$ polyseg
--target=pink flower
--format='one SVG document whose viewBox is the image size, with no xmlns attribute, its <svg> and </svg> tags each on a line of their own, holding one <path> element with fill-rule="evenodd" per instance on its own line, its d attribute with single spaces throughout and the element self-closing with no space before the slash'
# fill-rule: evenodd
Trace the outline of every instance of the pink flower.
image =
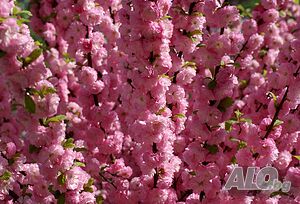
<svg viewBox="0 0 300 204">
<path fill-rule="evenodd" d="M 4 0 L 1 5 L 0 12 L 0 17 L 4 17 L 5 18 L 9 16 L 14 6 L 14 2 L 11 0 Z"/>
<path fill-rule="evenodd" d="M 97 79 L 97 74 L 96 70 L 90 67 L 88 67 L 84 66 L 84 68 L 83 66 L 80 74 L 81 80 L 84 84 L 90 84 L 96 81 Z"/>
<path fill-rule="evenodd" d="M 87 183 L 90 177 L 90 176 L 79 167 L 73 167 L 73 168 L 67 171 L 66 174 L 66 188 L 69 190 L 82 190 L 85 183 Z"/>
<path fill-rule="evenodd" d="M 221 8 L 216 11 L 214 17 L 215 17 L 214 21 L 215 20 L 219 19 L 219 21 L 215 21 L 215 22 L 218 26 L 219 27 L 225 27 L 229 25 L 230 24 L 232 24 L 239 20 L 239 13 L 238 9 L 234 6 L 226 6 L 222 8 Z"/>
<path fill-rule="evenodd" d="M 196 75 L 196 70 L 192 68 L 188 67 L 189 68 L 185 68 L 181 71 L 179 73 L 176 77 L 176 81 L 177 80 L 179 84 L 185 85 L 191 83 L 192 83 L 193 79 Z"/>
<path fill-rule="evenodd" d="M 285 178 L 286 180 L 291 182 L 292 186 L 297 187 L 299 187 L 300 177 L 300 169 L 297 167 L 290 167 L 287 172 Z"/>
<path fill-rule="evenodd" d="M 261 167 L 261 166 L 265 166 L 265 165 L 273 163 L 278 157 L 279 152 L 276 146 L 276 144 L 274 140 L 270 138 L 268 138 L 266 139 L 261 141 L 259 147 L 257 147 L 257 152 L 259 153 L 259 157 L 257 161 L 257 165 Z"/>
<path fill-rule="evenodd" d="M 89 192 L 82 192 L 80 195 L 80 199 L 79 203 L 81 203 L 92 204 L 96 202 L 96 199 L 94 194 Z"/>
<path fill-rule="evenodd" d="M 285 151 L 287 150 L 284 151 L 279 153 L 278 159 L 276 160 L 275 164 L 276 168 L 281 169 L 279 170 L 283 170 L 287 168 L 292 160 L 292 156 L 289 151 Z"/>
<path fill-rule="evenodd" d="M 47 23 L 46 23 L 44 27 L 43 35 L 45 39 L 50 45 L 51 46 L 55 46 L 56 40 L 56 29 L 54 25 L 55 24 Z"/>
<path fill-rule="evenodd" d="M 252 50 L 256 50 L 260 48 L 264 41 L 264 40 L 263 36 L 260 35 L 256 33 L 256 34 L 251 35 L 247 43 L 247 47 Z"/>
<path fill-rule="evenodd" d="M 96 8 L 92 8 L 87 11 L 84 12 L 80 14 L 80 20 L 87 26 L 92 26 L 99 25 L 102 21 L 103 12 L 102 7 L 94 7 Z"/>
<path fill-rule="evenodd" d="M 242 148 L 244 149 L 240 149 L 235 156 L 237 160 L 237 164 L 240 166 L 251 166 L 255 165 L 255 161 L 250 150 L 247 148 Z"/>
<path fill-rule="evenodd" d="M 276 7 L 277 5 L 277 1 L 275 0 L 262 0 L 261 2 L 262 6 L 266 9 L 271 9 Z"/>
<path fill-rule="evenodd" d="M 279 12 L 275 9 L 268 9 L 270 10 L 266 10 L 263 14 L 263 20 L 268 23 L 271 22 L 276 22 L 278 20 L 279 16 Z"/>
<path fill-rule="evenodd" d="M 16 152 L 16 145 L 12 142 L 10 142 L 6 144 L 6 146 L 7 156 L 12 157 Z"/>
<path fill-rule="evenodd" d="M 245 36 L 250 36 L 257 33 L 258 30 L 257 23 L 254 19 L 245 19 L 247 20 L 243 21 L 242 26 L 242 31 Z"/>
<path fill-rule="evenodd" d="M 293 58 L 295 60 L 299 62 L 300 60 L 299 61 L 300 57 L 300 53 L 299 55 L 300 51 L 299 53 L 300 40 L 293 40 L 291 44 L 291 46 L 292 50 L 291 55 Z"/>
</svg>

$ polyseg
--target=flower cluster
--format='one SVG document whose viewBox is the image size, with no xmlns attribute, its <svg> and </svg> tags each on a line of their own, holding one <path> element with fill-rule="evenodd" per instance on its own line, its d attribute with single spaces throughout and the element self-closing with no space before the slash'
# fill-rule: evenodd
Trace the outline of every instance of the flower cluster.
<svg viewBox="0 0 300 204">
<path fill-rule="evenodd" d="M 291 0 L 263 0 L 250 12 L 242 7 L 230 5 L 224 0 L 43 0 L 30 2 L 30 11 L 23 10 L 12 0 L 2 0 L 0 11 L 0 203 L 55 203 L 62 204 L 97 203 L 193 204 L 200 203 L 300 203 L 300 109 L 300 6 Z M 290 192 L 274 191 L 249 191 L 225 190 L 223 187 L 233 168 L 238 165 L 244 167 L 258 167 L 273 166 L 279 170 L 279 180 L 291 181 Z"/>
</svg>

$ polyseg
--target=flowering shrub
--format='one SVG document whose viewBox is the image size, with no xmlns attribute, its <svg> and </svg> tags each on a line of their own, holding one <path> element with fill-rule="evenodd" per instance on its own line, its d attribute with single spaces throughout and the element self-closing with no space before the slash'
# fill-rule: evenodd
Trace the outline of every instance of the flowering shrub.
<svg viewBox="0 0 300 204">
<path fill-rule="evenodd" d="M 130 203 L 160 204 L 233 203 L 300 203 L 300 114 L 299 110 L 300 98 L 300 6 L 291 0 L 263 0 L 251 12 L 240 6 L 232 6 L 223 0 L 49 0 L 32 1 L 30 11 L 22 10 L 11 0 L 1 0 L 0 13 L 0 203 L 71 203 Z M 237 165 L 244 167 L 254 166 L 263 167 L 271 165 L 277 168 L 281 180 L 291 181 L 292 186 L 290 192 L 224 190 L 223 186 L 231 171 Z"/>
</svg>

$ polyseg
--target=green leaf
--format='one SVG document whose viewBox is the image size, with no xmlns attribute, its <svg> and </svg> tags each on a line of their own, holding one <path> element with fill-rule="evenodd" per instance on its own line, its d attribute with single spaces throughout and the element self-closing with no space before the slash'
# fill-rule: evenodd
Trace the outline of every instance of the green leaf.
<svg viewBox="0 0 300 204">
<path fill-rule="evenodd" d="M 5 181 L 9 180 L 11 176 L 11 173 L 10 172 L 6 170 L 0 177 L 0 180 Z"/>
<path fill-rule="evenodd" d="M 94 191 L 92 187 L 84 187 L 84 191 L 87 192 L 93 193 L 93 191 Z"/>
<path fill-rule="evenodd" d="M 38 57 L 42 54 L 43 50 L 39 48 L 38 48 L 34 50 L 29 54 L 30 55 L 26 57 L 23 61 L 23 66 L 27 66 L 33 62 L 37 59 L 38 59 Z"/>
<path fill-rule="evenodd" d="M 238 5 L 237 6 L 238 10 L 239 8 L 240 14 L 243 18 L 244 17 L 250 17 L 248 18 L 252 17 L 251 10 L 250 8 L 243 8 L 245 7 L 241 4 L 240 4 Z"/>
<path fill-rule="evenodd" d="M 34 88 L 27 88 L 27 90 L 26 90 L 29 94 L 33 95 L 37 95 L 41 97 L 42 98 L 44 98 L 46 95 L 56 93 L 56 89 L 55 88 L 43 86 L 41 90 L 38 90 Z"/>
<path fill-rule="evenodd" d="M 94 179 L 92 178 L 91 177 L 88 181 L 88 183 L 84 184 L 84 188 L 83 186 L 85 192 L 91 192 L 92 193 L 93 192 L 93 188 L 91 187 L 94 183 Z"/>
<path fill-rule="evenodd" d="M 8 159 L 8 164 L 10 165 L 14 164 L 15 161 L 19 158 L 21 154 L 18 152 L 14 155 L 14 156 Z"/>
<path fill-rule="evenodd" d="M 183 68 L 188 67 L 196 68 L 196 63 L 191 61 L 185 61 L 183 65 L 182 66 Z"/>
<path fill-rule="evenodd" d="M 214 154 L 216 154 L 218 151 L 218 146 L 214 144 L 212 145 L 211 145 L 207 143 L 206 142 L 203 146 L 203 148 L 207 149 L 209 152 L 209 153 Z"/>
<path fill-rule="evenodd" d="M 238 122 L 235 120 L 228 120 L 226 121 L 225 122 L 225 130 L 229 132 L 232 130 L 232 125 Z"/>
<path fill-rule="evenodd" d="M 235 63 L 232 64 L 237 68 L 240 68 L 241 67 L 240 63 L 235 62 Z"/>
<path fill-rule="evenodd" d="M 163 16 L 161 19 L 163 20 L 168 19 L 172 19 L 172 16 L 166 15 L 167 16 Z"/>
<path fill-rule="evenodd" d="M 220 102 L 217 107 L 221 112 L 225 112 L 227 109 L 228 108 L 234 103 L 233 99 L 230 97 L 226 97 L 224 98 L 220 101 Z"/>
<path fill-rule="evenodd" d="M 64 115 L 57 115 L 46 119 L 45 124 L 46 126 L 50 124 L 48 123 L 55 122 L 53 123 L 57 122 L 61 122 L 65 120 L 66 118 L 66 116 Z"/>
<path fill-rule="evenodd" d="M 160 78 L 166 78 L 171 80 L 173 77 L 171 77 L 166 74 L 162 74 L 161 76 L 160 74 Z"/>
<path fill-rule="evenodd" d="M 283 192 L 280 190 L 278 191 L 272 192 L 270 195 L 270 197 L 274 197 L 278 195 L 283 196 L 281 195 L 286 195 L 287 197 L 288 193 Z"/>
<path fill-rule="evenodd" d="M 6 54 L 6 52 L 1 50 L 0 51 L 0 58 L 4 57 Z"/>
<path fill-rule="evenodd" d="M 242 149 L 247 147 L 247 143 L 246 142 L 241 140 L 238 145 L 238 150 Z"/>
<path fill-rule="evenodd" d="M 98 173 L 102 174 L 105 173 L 105 169 L 109 166 L 107 165 L 102 166 L 100 168 L 100 172 Z"/>
<path fill-rule="evenodd" d="M 3 23 L 6 19 L 7 18 L 0 17 L 0 23 Z"/>
<path fill-rule="evenodd" d="M 27 93 L 26 92 L 24 102 L 25 106 L 25 109 L 30 113 L 35 113 L 36 111 L 36 106 L 34 101 L 31 96 Z"/>
<path fill-rule="evenodd" d="M 279 13 L 280 17 L 285 18 L 286 16 L 286 12 L 283 10 L 282 9 Z"/>
<path fill-rule="evenodd" d="M 39 95 L 39 91 L 37 89 L 33 88 L 27 88 L 26 91 L 28 93 L 31 95 Z"/>
<path fill-rule="evenodd" d="M 13 7 L 12 13 L 13 15 L 17 15 L 19 11 L 20 10 L 16 7 Z"/>
<path fill-rule="evenodd" d="M 278 119 L 277 119 L 274 124 L 273 127 L 279 126 L 280 125 L 284 123 L 284 122 Z"/>
<path fill-rule="evenodd" d="M 66 63 L 75 62 L 75 59 L 71 57 L 70 57 L 69 53 L 63 53 L 63 57 Z"/>
<path fill-rule="evenodd" d="M 27 10 L 22 10 L 18 12 L 19 15 L 23 15 L 24 17 L 24 15 L 32 17 L 30 16 L 33 16 L 31 12 Z"/>
<path fill-rule="evenodd" d="M 56 93 L 56 89 L 52 87 L 47 87 L 43 86 L 43 87 L 39 92 L 40 97 L 43 98 L 47 95 L 49 94 L 53 94 Z"/>
<path fill-rule="evenodd" d="M 267 95 L 271 95 L 272 99 L 273 99 L 275 108 L 277 107 L 277 96 L 272 92 L 268 92 Z"/>
<path fill-rule="evenodd" d="M 192 15 L 197 16 L 201 16 L 199 17 L 203 16 L 203 13 L 194 11 L 192 14 Z"/>
<path fill-rule="evenodd" d="M 17 23 L 19 26 L 24 23 L 28 23 L 30 22 L 30 18 L 32 15 L 32 13 L 30 11 L 26 10 L 22 10 L 17 7 L 14 7 L 12 12 L 13 16 L 12 17 L 17 19 Z"/>
<path fill-rule="evenodd" d="M 29 23 L 31 21 L 29 19 L 21 18 L 17 20 L 17 25 L 20 26 L 25 23 Z"/>
<path fill-rule="evenodd" d="M 249 118 L 242 118 L 241 117 L 240 122 L 252 123 L 252 120 Z"/>
<path fill-rule="evenodd" d="M 240 140 L 236 138 L 232 137 L 230 137 L 229 140 L 233 142 L 240 142 Z"/>
<path fill-rule="evenodd" d="M 177 114 L 175 114 L 174 117 L 181 118 L 185 118 L 185 115 L 181 113 Z"/>
<path fill-rule="evenodd" d="M 94 183 L 94 179 L 92 178 L 91 177 L 88 181 L 88 183 L 84 184 L 84 186 L 89 187 L 93 185 Z"/>
<path fill-rule="evenodd" d="M 240 80 L 240 83 L 239 84 L 241 89 L 243 89 L 247 87 L 249 83 L 249 81 L 245 80 Z"/>
<path fill-rule="evenodd" d="M 244 8 L 252 10 L 260 1 L 261 0 L 252 0 L 248 1 L 240 1 Z"/>
<path fill-rule="evenodd" d="M 268 51 L 265 49 L 261 49 L 258 54 L 259 54 L 259 57 L 262 58 L 266 55 L 267 55 Z"/>
<path fill-rule="evenodd" d="M 165 112 L 166 108 L 166 107 L 162 108 L 156 113 L 156 115 L 160 115 Z"/>
<path fill-rule="evenodd" d="M 208 89 L 212 90 L 216 88 L 217 84 L 216 80 L 214 79 L 212 79 L 208 84 Z"/>
<path fill-rule="evenodd" d="M 57 204 L 65 204 L 65 193 L 61 193 L 63 194 L 60 194 L 57 200 Z"/>
<path fill-rule="evenodd" d="M 266 78 L 266 76 L 268 72 L 266 68 L 263 68 L 262 74 L 264 78 L 265 76 Z"/>
<path fill-rule="evenodd" d="M 76 166 L 81 167 L 85 167 L 85 164 L 84 163 L 79 161 L 75 161 L 74 164 Z"/>
<path fill-rule="evenodd" d="M 294 3 L 299 4 L 300 4 L 300 0 L 294 0 Z"/>
<path fill-rule="evenodd" d="M 46 123 L 47 118 L 40 118 L 39 121 L 40 125 L 47 127 L 48 125 Z"/>
<path fill-rule="evenodd" d="M 231 159 L 231 163 L 233 164 L 237 164 L 237 160 L 235 156 L 234 155 Z"/>
<path fill-rule="evenodd" d="M 238 143 L 238 147 L 237 145 L 239 151 L 241 149 L 242 149 L 246 147 L 247 147 L 247 143 L 245 141 L 232 137 L 228 138 L 231 140 L 229 141 L 236 142 Z"/>
<path fill-rule="evenodd" d="M 49 185 L 48 187 L 48 191 L 53 194 L 55 191 L 53 189 L 53 185 Z"/>
<path fill-rule="evenodd" d="M 102 195 L 98 195 L 96 198 L 96 204 L 103 204 L 104 203 L 104 199 Z"/>
<path fill-rule="evenodd" d="M 293 157 L 299 160 L 300 160 L 300 155 L 293 155 Z"/>
<path fill-rule="evenodd" d="M 42 148 L 43 147 L 37 147 L 34 145 L 30 144 L 29 147 L 29 152 L 30 154 L 34 153 L 38 153 Z"/>
<path fill-rule="evenodd" d="M 73 138 L 68 138 L 68 139 L 64 141 L 66 142 L 63 142 L 62 146 L 65 148 L 74 148 L 75 147 L 74 140 Z"/>
<path fill-rule="evenodd" d="M 201 35 L 204 33 L 202 31 L 197 29 L 197 30 L 192 31 L 188 32 L 185 30 L 183 31 L 183 35 L 185 35 L 189 38 L 194 42 L 198 41 L 197 40 L 196 35 Z"/>
<path fill-rule="evenodd" d="M 192 31 L 188 32 L 187 31 L 187 36 L 191 38 L 192 37 L 196 35 L 201 35 L 204 33 L 202 31 L 197 29 L 197 30 Z"/>
<path fill-rule="evenodd" d="M 31 36 L 34 40 L 36 45 L 40 47 L 40 48 L 44 50 L 48 49 L 48 44 L 45 40 L 32 30 L 30 30 L 30 34 Z"/>
<path fill-rule="evenodd" d="M 237 121 L 239 121 L 241 117 L 243 114 L 244 113 L 240 112 L 240 110 L 237 110 L 234 112 L 236 117 Z"/>
<path fill-rule="evenodd" d="M 78 152 L 82 152 L 87 151 L 87 148 L 83 147 L 76 147 L 75 146 L 74 151 Z"/>
<path fill-rule="evenodd" d="M 240 110 L 237 110 L 233 113 L 235 113 L 235 117 L 232 118 L 226 121 L 225 122 L 225 131 L 226 129 L 229 133 L 232 129 L 232 125 L 236 123 L 246 122 L 248 123 L 252 123 L 252 120 L 247 118 L 241 118 L 243 114 L 244 113 L 240 112 Z"/>
<path fill-rule="evenodd" d="M 197 47 L 201 48 L 202 47 L 206 47 L 206 45 L 202 43 L 201 43 L 197 44 L 196 48 Z"/>
<path fill-rule="evenodd" d="M 195 171 L 191 171 L 187 173 L 191 174 L 189 175 L 196 176 L 196 172 Z"/>
<path fill-rule="evenodd" d="M 61 173 L 57 178 L 57 180 L 60 185 L 64 185 L 66 183 L 66 179 L 67 179 L 65 174 L 63 173 Z"/>
<path fill-rule="evenodd" d="M 190 38 L 194 44 L 195 43 L 197 42 L 197 38 L 194 36 L 190 37 Z"/>
</svg>

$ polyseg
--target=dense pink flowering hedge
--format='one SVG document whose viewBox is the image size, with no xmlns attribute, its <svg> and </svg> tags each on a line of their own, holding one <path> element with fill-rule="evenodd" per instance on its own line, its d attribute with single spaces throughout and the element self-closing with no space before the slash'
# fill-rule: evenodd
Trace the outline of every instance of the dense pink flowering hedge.
<svg viewBox="0 0 300 204">
<path fill-rule="evenodd" d="M 290 204 L 300 203 L 300 89 L 300 7 L 291 0 L 264 0 L 250 13 L 242 8 L 228 5 L 224 0 L 44 0 L 31 2 L 31 12 L 23 11 L 11 0 L 1 0 L 0 13 L 0 203 L 51 204 L 120 203 L 137 204 L 214 203 L 243 204 L 247 203 Z M 293 186 L 288 193 L 267 191 L 227 191 L 222 188 L 232 169 L 236 164 L 243 167 L 254 166 L 261 167 L 272 165 L 278 169 L 281 181 L 290 180 Z"/>
</svg>

